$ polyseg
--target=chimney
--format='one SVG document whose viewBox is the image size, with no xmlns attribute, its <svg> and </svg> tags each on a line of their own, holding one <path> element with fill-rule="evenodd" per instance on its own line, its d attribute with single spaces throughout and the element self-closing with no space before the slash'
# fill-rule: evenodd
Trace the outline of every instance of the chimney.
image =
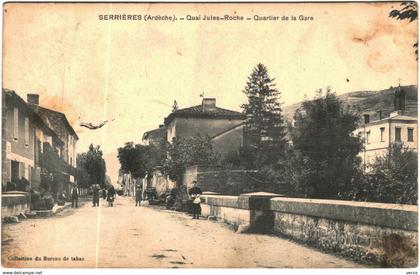
<svg viewBox="0 0 420 275">
<path fill-rule="evenodd" d="M 383 119 L 382 118 L 382 111 L 380 110 L 376 113 L 378 113 L 379 120 Z"/>
<path fill-rule="evenodd" d="M 202 108 L 203 112 L 209 112 L 215 110 L 216 106 L 216 99 L 214 98 L 203 98 L 202 104 Z"/>
<path fill-rule="evenodd" d="M 34 104 L 39 105 L 39 95 L 37 94 L 27 94 L 27 102 L 30 103 Z"/>
<path fill-rule="evenodd" d="M 364 123 L 367 124 L 370 122 L 370 118 L 369 114 L 365 114 L 363 115 L 364 119 Z"/>
</svg>

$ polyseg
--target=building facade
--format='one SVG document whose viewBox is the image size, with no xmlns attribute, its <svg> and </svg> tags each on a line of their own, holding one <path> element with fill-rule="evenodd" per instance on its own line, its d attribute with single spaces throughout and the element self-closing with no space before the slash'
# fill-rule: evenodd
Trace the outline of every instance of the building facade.
<svg viewBox="0 0 420 275">
<path fill-rule="evenodd" d="M 221 108 L 216 106 L 216 99 L 212 98 L 203 98 L 202 104 L 183 109 L 176 110 L 166 117 L 164 122 L 167 129 L 167 141 L 172 143 L 172 139 L 178 137 L 189 137 L 199 134 L 203 136 L 218 137 L 219 143 L 220 145 L 220 136 L 224 133 L 225 141 L 230 142 L 232 141 L 225 135 L 232 133 L 228 131 L 235 129 L 244 122 L 245 117 L 242 113 Z M 232 148 L 232 150 L 239 149 L 237 148 Z M 238 142 L 236 145 L 240 145 Z"/>
<path fill-rule="evenodd" d="M 41 183 L 41 171 L 48 161 L 53 163 L 56 171 L 58 166 L 61 169 L 55 174 L 59 178 L 57 186 L 54 186 L 54 192 L 59 193 L 65 191 L 69 192 L 69 184 L 74 182 L 74 177 L 76 164 L 75 160 L 76 156 L 75 148 L 78 137 L 62 113 L 55 117 L 48 116 L 46 113 L 59 113 L 38 106 L 39 100 L 39 96 L 34 94 L 28 94 L 28 101 L 26 102 L 12 90 L 2 89 L 2 162 L 2 189 L 6 191 L 8 183 L 17 182 L 23 178 L 29 182 L 31 188 L 38 189 Z M 63 131 L 65 128 L 67 132 Z"/>
<path fill-rule="evenodd" d="M 27 100 L 28 104 L 34 111 L 37 115 L 41 117 L 44 122 L 55 132 L 58 137 L 63 143 L 62 149 L 59 153 L 62 160 L 67 164 L 68 168 L 63 171 L 63 179 L 66 183 L 64 187 L 64 190 L 67 194 L 69 196 L 72 184 L 76 182 L 75 178 L 76 170 L 75 172 L 76 164 L 76 143 L 79 138 L 73 128 L 70 124 L 65 114 L 57 111 L 46 108 L 39 105 L 39 94 L 27 94 Z"/>
<path fill-rule="evenodd" d="M 401 143 L 410 149 L 417 151 L 417 133 L 418 129 L 417 124 L 417 117 L 407 115 L 402 111 L 396 111 L 391 113 L 389 117 L 374 121 L 369 121 L 365 116 L 365 123 L 353 132 L 361 137 L 364 143 L 364 148 L 360 154 L 364 166 L 366 167 L 373 163 L 377 156 L 382 156 L 387 153 L 390 147 L 394 143 Z"/>
</svg>

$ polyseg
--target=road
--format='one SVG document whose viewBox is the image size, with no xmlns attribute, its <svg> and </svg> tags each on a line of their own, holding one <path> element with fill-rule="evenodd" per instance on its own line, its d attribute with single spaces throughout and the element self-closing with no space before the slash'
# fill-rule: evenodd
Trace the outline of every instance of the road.
<svg viewBox="0 0 420 275">
<path fill-rule="evenodd" d="M 275 236 L 252 234 L 237 234 L 226 225 L 220 222 L 204 220 L 194 220 L 184 213 L 148 207 L 135 207 L 131 198 L 118 197 L 114 208 L 106 207 L 101 200 L 101 207 L 95 209 L 89 202 L 77 209 L 69 209 L 49 218 L 25 220 L 17 224 L 4 224 L 2 232 L 2 266 L 7 267 L 169 267 L 174 268 L 197 267 L 323 267 L 362 267 L 357 264 L 295 243 Z"/>
</svg>

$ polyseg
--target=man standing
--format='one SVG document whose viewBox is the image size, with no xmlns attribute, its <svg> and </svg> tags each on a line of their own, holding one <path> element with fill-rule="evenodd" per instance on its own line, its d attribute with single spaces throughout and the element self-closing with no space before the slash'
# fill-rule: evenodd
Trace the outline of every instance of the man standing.
<svg viewBox="0 0 420 275">
<path fill-rule="evenodd" d="M 107 192 L 107 196 L 108 206 L 113 207 L 113 203 L 115 198 L 115 190 L 113 186 L 111 186 L 108 190 Z"/>
<path fill-rule="evenodd" d="M 141 198 L 142 192 L 140 185 L 137 185 L 136 188 L 135 198 L 136 200 L 136 206 L 140 206 L 141 202 Z"/>
<path fill-rule="evenodd" d="M 76 207 L 77 209 L 78 205 L 78 191 L 77 184 L 74 184 L 71 191 L 72 203 L 72 208 Z"/>
<path fill-rule="evenodd" d="M 98 206 L 99 208 L 99 190 L 97 184 L 96 184 L 94 185 L 93 186 L 93 207 Z"/>
</svg>

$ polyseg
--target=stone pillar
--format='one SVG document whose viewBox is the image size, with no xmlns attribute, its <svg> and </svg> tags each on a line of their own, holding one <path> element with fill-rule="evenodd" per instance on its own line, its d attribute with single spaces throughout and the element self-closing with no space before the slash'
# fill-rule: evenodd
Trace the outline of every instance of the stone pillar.
<svg viewBox="0 0 420 275">
<path fill-rule="evenodd" d="M 271 232 L 273 228 L 274 224 L 274 213 L 270 209 L 270 199 L 277 197 L 282 197 L 285 195 L 263 192 L 257 192 L 251 193 L 241 194 L 238 199 L 238 207 L 244 209 L 249 209 L 251 212 L 250 223 L 248 227 L 243 229 L 244 231 L 264 233 Z"/>
</svg>

